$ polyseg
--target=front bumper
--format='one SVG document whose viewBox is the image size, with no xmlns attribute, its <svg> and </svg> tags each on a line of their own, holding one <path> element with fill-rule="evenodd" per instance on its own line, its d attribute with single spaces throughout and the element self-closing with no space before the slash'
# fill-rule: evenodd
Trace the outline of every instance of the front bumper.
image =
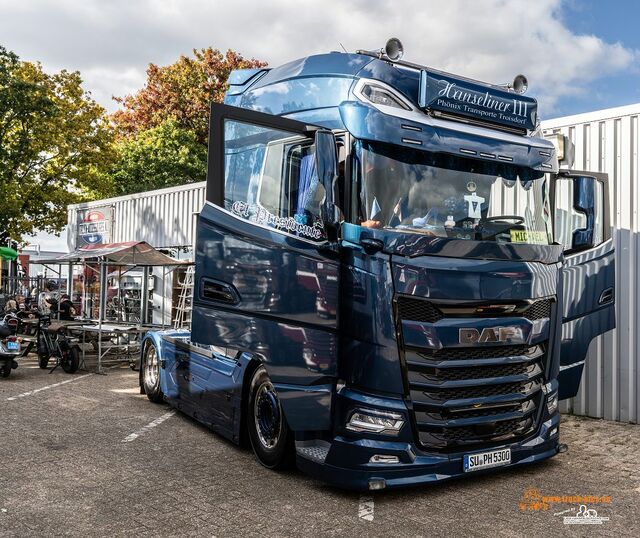
<svg viewBox="0 0 640 538">
<path fill-rule="evenodd" d="M 525 438 L 517 441 L 448 453 L 427 450 L 416 442 L 411 424 L 407 423 L 397 437 L 366 434 L 353 434 L 344 430 L 339 432 L 330 441 L 324 440 L 314 445 L 314 441 L 296 441 L 298 467 L 309 475 L 336 486 L 348 489 L 361 490 L 404 487 L 435 482 L 468 475 L 479 474 L 536 462 L 552 457 L 559 452 L 559 427 L 560 417 L 557 411 L 550 415 L 546 411 L 535 431 Z M 494 450 L 501 448 L 511 448 L 511 463 L 505 466 L 467 473 L 463 471 L 463 455 Z M 371 397 L 360 395 L 361 399 L 379 409 L 385 408 L 388 412 L 408 412 L 403 400 Z M 395 456 L 399 463 L 371 463 L 371 457 L 376 456 Z"/>
</svg>

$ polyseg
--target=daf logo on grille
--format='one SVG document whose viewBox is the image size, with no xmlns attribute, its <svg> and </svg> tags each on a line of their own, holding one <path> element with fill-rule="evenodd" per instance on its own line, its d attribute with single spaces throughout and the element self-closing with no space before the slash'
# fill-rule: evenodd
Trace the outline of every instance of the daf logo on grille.
<svg viewBox="0 0 640 538">
<path fill-rule="evenodd" d="M 459 329 L 459 344 L 489 343 L 496 342 L 519 343 L 525 343 L 522 327 L 507 326 L 509 327 L 500 327 L 486 328 L 481 331 L 474 328 L 463 328 Z"/>
</svg>

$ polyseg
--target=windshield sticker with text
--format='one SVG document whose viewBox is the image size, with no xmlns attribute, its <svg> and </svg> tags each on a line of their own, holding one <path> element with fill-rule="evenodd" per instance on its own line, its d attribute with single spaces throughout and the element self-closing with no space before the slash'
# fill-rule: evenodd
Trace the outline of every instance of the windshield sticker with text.
<svg viewBox="0 0 640 538">
<path fill-rule="evenodd" d="M 543 244 L 545 245 L 548 244 L 548 237 L 546 232 L 538 231 L 514 230 L 510 231 L 511 238 L 511 242 L 516 243 Z"/>
</svg>

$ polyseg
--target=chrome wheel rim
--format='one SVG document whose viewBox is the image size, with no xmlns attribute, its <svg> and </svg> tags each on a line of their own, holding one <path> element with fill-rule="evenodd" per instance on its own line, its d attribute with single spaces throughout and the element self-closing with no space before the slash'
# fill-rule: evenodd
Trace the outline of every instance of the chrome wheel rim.
<svg viewBox="0 0 640 538">
<path fill-rule="evenodd" d="M 261 444 L 267 449 L 273 449 L 278 443 L 282 430 L 282 414 L 277 394 L 273 386 L 270 381 L 264 381 L 259 387 L 256 393 L 254 404 L 254 416 L 256 431 Z"/>
<path fill-rule="evenodd" d="M 157 355 L 155 347 L 152 345 L 148 347 L 145 358 L 145 365 L 144 370 L 145 382 L 147 385 L 152 387 L 156 385 L 159 373 L 158 368 L 158 364 Z"/>
</svg>

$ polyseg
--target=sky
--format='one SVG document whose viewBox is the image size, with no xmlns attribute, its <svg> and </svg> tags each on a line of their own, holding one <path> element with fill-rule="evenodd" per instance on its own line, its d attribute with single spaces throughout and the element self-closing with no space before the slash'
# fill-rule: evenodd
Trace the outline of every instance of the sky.
<svg viewBox="0 0 640 538">
<path fill-rule="evenodd" d="M 541 119 L 640 102 L 640 3 L 636 0 L 283 0 L 235 0 L 229 3 L 218 0 L 0 0 L 0 45 L 17 53 L 23 60 L 40 61 L 47 71 L 80 70 L 86 90 L 110 112 L 118 108 L 111 96 L 124 96 L 142 87 L 149 62 L 165 66 L 195 48 L 211 46 L 223 50 L 232 49 L 275 66 L 300 57 L 332 50 L 378 49 L 393 35 L 404 43 L 406 60 L 495 83 L 509 82 L 518 72 L 526 75 L 531 85 L 528 94 L 538 98 Z"/>
</svg>

